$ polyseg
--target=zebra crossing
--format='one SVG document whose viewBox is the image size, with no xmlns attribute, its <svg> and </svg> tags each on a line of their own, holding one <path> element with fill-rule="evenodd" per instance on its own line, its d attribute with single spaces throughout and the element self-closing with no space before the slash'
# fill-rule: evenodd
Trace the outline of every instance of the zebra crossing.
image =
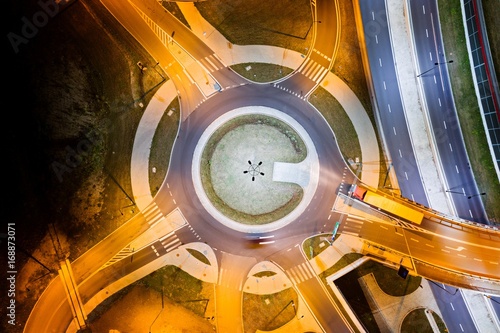
<svg viewBox="0 0 500 333">
<path fill-rule="evenodd" d="M 316 83 L 319 84 L 328 71 L 328 68 L 326 68 L 321 65 L 310 58 L 307 58 L 305 62 L 300 66 L 298 71 Z"/>
<path fill-rule="evenodd" d="M 179 239 L 173 232 L 170 233 L 160 238 L 160 242 L 166 251 L 167 252 L 169 252 L 179 247 L 182 243 Z"/>
<path fill-rule="evenodd" d="M 362 227 L 365 221 L 365 219 L 360 217 L 352 216 L 348 216 L 342 224 L 342 228 L 341 233 L 343 234 L 347 234 L 352 235 L 358 237 L 360 233 Z"/>
<path fill-rule="evenodd" d="M 309 279 L 315 277 L 315 273 L 310 266 L 305 263 L 305 262 L 301 264 L 293 267 L 287 270 L 286 271 L 287 276 L 289 277 L 292 282 L 296 285 Z"/>
<path fill-rule="evenodd" d="M 131 249 L 130 246 L 128 246 L 123 249 L 107 262 L 104 264 L 102 268 L 104 268 L 113 264 L 133 254 L 134 253 L 134 249 Z"/>
<path fill-rule="evenodd" d="M 149 205 L 149 206 L 145 208 L 142 212 L 149 225 L 152 226 L 164 219 L 164 216 L 155 202 L 154 202 Z"/>
<path fill-rule="evenodd" d="M 216 57 L 215 53 L 211 55 L 203 58 L 199 60 L 200 64 L 209 72 L 212 73 L 222 69 L 226 67 L 221 63 L 221 61 Z"/>
</svg>

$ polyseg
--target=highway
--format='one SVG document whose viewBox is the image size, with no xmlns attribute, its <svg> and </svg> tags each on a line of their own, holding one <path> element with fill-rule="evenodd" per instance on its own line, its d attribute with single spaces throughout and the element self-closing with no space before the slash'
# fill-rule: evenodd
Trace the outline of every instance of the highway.
<svg viewBox="0 0 500 333">
<path fill-rule="evenodd" d="M 340 214 L 331 212 L 338 197 L 347 194 L 348 184 L 355 183 L 355 177 L 347 168 L 330 129 L 324 118 L 311 107 L 305 98 L 331 67 L 337 49 L 338 21 L 335 1 L 315 1 L 318 21 L 314 23 L 317 36 L 311 51 L 297 71 L 283 81 L 271 84 L 252 84 L 226 68 L 215 53 L 155 1 L 119 2 L 102 0 L 103 4 L 126 29 L 132 34 L 159 63 L 173 81 L 179 93 L 183 112 L 178 138 L 174 146 L 166 180 L 147 209 L 136 216 L 73 262 L 72 267 L 81 297 L 84 303 L 113 282 L 175 249 L 179 245 L 200 240 L 194 233 L 216 250 L 217 259 L 225 273 L 217 288 L 223 295 L 235 295 L 238 291 L 237 286 L 252 263 L 267 260 L 274 262 L 290 276 L 289 272 L 299 265 L 311 273 L 308 279 L 295 281 L 296 288 L 307 301 L 319 325 L 327 332 L 351 331 L 320 281 L 312 273 L 299 249 L 301 241 L 308 236 L 332 230 L 335 222 L 341 218 Z M 203 132 L 215 119 L 229 111 L 242 106 L 264 106 L 276 109 L 290 116 L 303 126 L 311 138 L 317 151 L 320 167 L 319 182 L 312 201 L 304 212 L 284 228 L 271 231 L 277 241 L 269 246 L 250 248 L 243 240 L 245 235 L 220 223 L 206 211 L 195 192 L 192 174 L 193 152 Z M 484 240 L 484 233 L 473 233 L 436 223 L 430 215 L 420 228 L 411 228 L 404 224 L 396 227 L 368 220 L 356 224 L 359 237 L 412 257 L 421 262 L 459 272 L 498 279 L 498 249 L 494 238 Z M 394 137 L 387 139 L 396 172 L 404 195 L 424 205 L 428 206 L 406 128 L 406 124 L 393 64 L 389 61 L 392 57 L 388 32 L 380 28 L 370 38 L 370 65 L 384 129 L 394 132 Z M 73 318 L 60 278 L 56 278 L 40 297 L 25 327 L 25 332 L 63 332 Z M 151 227 L 151 216 L 165 215 L 180 207 L 188 224 L 136 251 L 125 259 L 106 266 L 105 264 L 137 237 Z M 194 59 L 196 68 L 202 68 L 206 75 L 200 82 L 169 51 L 174 47 L 180 48 Z M 383 25 L 383 2 L 363 2 L 363 19 Z M 221 90 L 215 93 L 207 93 L 204 80 L 220 84 Z M 152 27 L 160 27 L 165 34 L 154 33 Z M 352 219 L 348 217 L 340 232 L 346 229 Z"/>
<path fill-rule="evenodd" d="M 436 146 L 445 178 L 447 190 L 454 204 L 458 217 L 486 224 L 489 224 L 480 195 L 481 191 L 477 187 L 469 163 L 459 124 L 448 74 L 447 66 L 456 66 L 451 56 L 446 56 L 443 46 L 436 1 L 428 0 L 410 0 L 409 9 L 419 70 L 418 76 L 422 87 Z"/>
<path fill-rule="evenodd" d="M 359 1 L 360 8 L 363 24 L 372 85 L 375 95 L 376 115 L 380 120 L 388 155 L 397 177 L 401 195 L 426 206 L 430 206 L 421 181 L 422 177 L 418 168 L 407 126 L 407 122 L 402 103 L 395 67 L 384 1 Z"/>
</svg>

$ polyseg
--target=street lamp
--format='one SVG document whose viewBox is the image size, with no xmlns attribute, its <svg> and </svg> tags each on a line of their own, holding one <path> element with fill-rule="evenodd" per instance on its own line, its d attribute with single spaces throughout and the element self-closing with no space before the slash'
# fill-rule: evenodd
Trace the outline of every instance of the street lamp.
<svg viewBox="0 0 500 333">
<path fill-rule="evenodd" d="M 262 161 L 261 161 L 257 164 L 253 164 L 249 159 L 248 162 L 249 166 L 247 170 L 243 171 L 244 174 L 250 174 L 253 182 L 254 180 L 255 182 L 255 176 L 259 175 L 264 176 L 264 173 L 260 171 L 260 166 L 262 165 Z"/>
<path fill-rule="evenodd" d="M 437 286 L 438 287 L 446 292 L 451 295 L 455 295 L 458 291 L 458 289 L 457 287 L 454 293 L 449 292 L 447 289 L 446 289 L 442 287 L 438 284 L 435 282 L 431 280 L 428 280 L 428 282 L 430 282 Z"/>
<path fill-rule="evenodd" d="M 442 62 L 436 62 L 434 63 L 434 67 L 431 68 L 423 72 L 416 76 L 419 77 L 428 72 L 432 70 L 437 66 L 444 64 L 453 63 L 453 60 L 448 60 L 450 61 Z"/>
<path fill-rule="evenodd" d="M 479 193 L 472 195 L 471 195 L 466 198 L 471 199 L 473 197 L 485 195 L 487 194 L 483 192 L 484 193 Z"/>
<path fill-rule="evenodd" d="M 163 282 L 163 278 L 162 280 L 162 290 L 161 297 L 162 305 L 161 309 L 151 324 L 149 328 L 149 333 L 151 333 L 152 327 L 155 322 L 158 318 L 164 309 L 164 301 L 163 294 L 164 296 Z"/>
</svg>

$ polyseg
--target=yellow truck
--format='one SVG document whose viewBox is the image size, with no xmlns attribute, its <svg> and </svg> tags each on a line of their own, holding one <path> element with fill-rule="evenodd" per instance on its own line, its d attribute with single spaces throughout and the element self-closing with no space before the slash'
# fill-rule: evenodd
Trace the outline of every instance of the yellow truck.
<svg viewBox="0 0 500 333">
<path fill-rule="evenodd" d="M 403 219 L 416 224 L 420 224 L 422 222 L 424 215 L 423 213 L 390 197 L 385 195 L 376 193 L 359 185 L 353 185 L 351 188 L 351 193 L 352 197 L 362 201 L 372 206 L 398 218 Z"/>
</svg>

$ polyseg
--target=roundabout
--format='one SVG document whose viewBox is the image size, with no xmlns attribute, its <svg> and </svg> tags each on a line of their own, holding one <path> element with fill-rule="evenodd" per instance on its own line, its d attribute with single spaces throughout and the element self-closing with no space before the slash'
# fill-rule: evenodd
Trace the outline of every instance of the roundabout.
<svg viewBox="0 0 500 333">
<path fill-rule="evenodd" d="M 267 232 L 278 229 L 288 224 L 304 211 L 309 204 L 317 188 L 319 176 L 319 166 L 318 157 L 314 144 L 306 130 L 290 116 L 273 108 L 261 106 L 249 106 L 234 109 L 223 114 L 210 124 L 200 137 L 193 154 L 192 173 L 193 184 L 197 195 L 207 212 L 219 222 L 232 229 L 242 232 Z"/>
</svg>

